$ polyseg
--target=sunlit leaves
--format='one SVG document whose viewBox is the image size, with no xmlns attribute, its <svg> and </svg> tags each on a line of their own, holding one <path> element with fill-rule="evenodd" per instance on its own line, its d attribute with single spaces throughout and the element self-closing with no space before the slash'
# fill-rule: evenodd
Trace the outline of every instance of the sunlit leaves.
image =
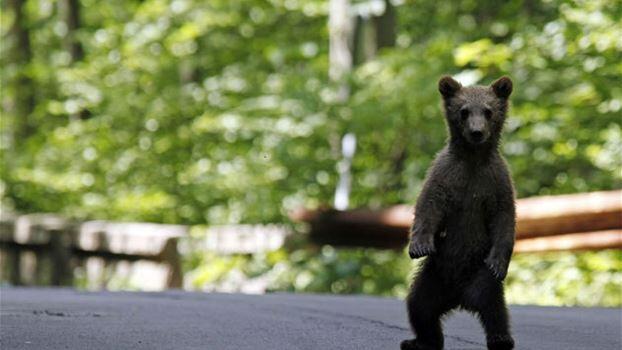
<svg viewBox="0 0 622 350">
<path fill-rule="evenodd" d="M 468 64 L 473 64 L 479 67 L 486 68 L 492 66 L 496 66 L 501 68 L 505 68 L 512 55 L 511 50 L 506 45 L 500 44 L 494 45 L 490 39 L 482 39 L 480 40 L 463 44 L 458 47 L 455 52 L 454 57 L 456 65 L 460 67 L 464 66 Z"/>
<path fill-rule="evenodd" d="M 519 196 L 618 188 L 621 180 L 620 124 L 622 109 L 620 10 L 618 2 L 556 0 L 527 6 L 521 1 L 464 1 L 450 4 L 419 0 L 398 7 L 398 47 L 385 49 L 374 59 L 356 67 L 351 75 L 351 99 L 345 104 L 337 100 L 336 88 L 328 82 L 327 1 L 211 0 L 81 1 L 83 25 L 76 34 L 84 47 L 85 59 L 72 63 L 62 45 L 63 29 L 52 2 L 42 0 L 28 3 L 34 55 L 27 67 L 7 61 L 2 70 L 3 98 L 2 148 L 12 145 L 11 130 L 16 123 L 9 109 L 16 93 L 10 83 L 20 69 L 37 82 L 37 103 L 33 117 L 39 129 L 36 135 L 19 143 L 28 146 L 23 154 L 8 154 L 2 173 L 4 204 L 21 211 L 55 211 L 78 217 L 100 217 L 192 223 L 224 223 L 287 221 L 287 211 L 300 206 L 315 207 L 330 204 L 337 179 L 335 168 L 340 156 L 340 138 L 346 131 L 357 134 L 358 146 L 353 165 L 352 205 L 377 207 L 415 201 L 429 162 L 445 141 L 446 133 L 435 82 L 441 74 L 453 74 L 465 83 L 487 84 L 502 74 L 511 74 L 516 86 L 502 149 L 508 158 Z M 6 37 L 11 14 L 3 10 L 2 33 Z M 87 112 L 90 119 L 76 120 L 74 115 Z"/>
</svg>

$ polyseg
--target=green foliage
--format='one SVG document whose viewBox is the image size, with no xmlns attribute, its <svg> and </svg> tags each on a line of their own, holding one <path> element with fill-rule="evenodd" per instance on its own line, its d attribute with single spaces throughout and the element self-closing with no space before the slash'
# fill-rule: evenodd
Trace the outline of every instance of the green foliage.
<svg viewBox="0 0 622 350">
<path fill-rule="evenodd" d="M 513 258 L 506 283 L 506 294 L 509 301 L 518 304 L 528 304 L 570 306 L 576 305 L 587 306 L 601 306 L 618 307 L 622 306 L 622 295 L 620 288 L 622 281 L 622 252 L 618 250 L 607 250 L 609 251 L 573 253 L 564 252 L 540 254 L 542 253 L 518 254 Z"/>
<path fill-rule="evenodd" d="M 321 2 L 241 1 L 150 1 L 136 2 L 81 2 L 84 24 L 78 33 L 86 53 L 84 60 L 70 64 L 60 43 L 64 30 L 51 30 L 63 25 L 51 9 L 53 2 L 42 1 L 40 8 L 29 8 L 28 15 L 41 23 L 31 34 L 35 59 L 27 65 L 7 61 L 12 69 L 37 69 L 39 92 L 34 116 L 38 130 L 26 140 L 11 139 L 13 123 L 3 123 L 5 162 L 2 173 L 3 204 L 24 212 L 35 211 L 63 212 L 72 216 L 167 222 L 203 223 L 264 222 L 283 220 L 284 209 L 329 197 L 330 188 L 320 188 L 314 181 L 318 169 L 330 169 L 334 164 L 326 139 L 332 126 L 317 94 L 326 84 L 326 62 L 325 9 Z M 9 70 L 3 70 L 3 85 L 12 81 Z M 7 88 L 7 102 L 16 97 L 17 92 Z M 10 110 L 2 118 L 11 121 L 18 117 Z M 73 115 L 86 112 L 90 117 L 83 121 Z"/>
<path fill-rule="evenodd" d="M 67 30 L 53 0 L 28 2 L 24 10 L 32 44 L 32 62 L 12 61 L 9 46 L 3 46 L 1 82 L 3 87 L 2 146 L 4 165 L 0 174 L 3 206 L 24 212 L 51 211 L 78 217 L 216 224 L 221 223 L 287 221 L 286 212 L 299 206 L 314 207 L 330 204 L 336 179 L 335 166 L 339 159 L 339 139 L 345 131 L 355 131 L 359 144 L 353 167 L 352 204 L 375 207 L 396 203 L 414 203 L 427 167 L 446 136 L 435 82 L 442 73 L 454 73 L 465 83 L 487 83 L 502 74 L 510 74 L 517 85 L 504 145 L 520 196 L 608 189 L 621 187 L 622 95 L 620 54 L 622 50 L 621 4 L 609 1 L 507 1 L 409 2 L 397 7 L 397 47 L 383 49 L 376 59 L 356 67 L 351 76 L 351 97 L 346 103 L 337 103 L 335 87 L 328 81 L 327 3 L 323 1 L 240 0 L 230 1 L 80 1 L 82 23 L 75 33 L 86 55 L 74 63 L 63 45 Z M 14 105 L 18 96 L 16 76 L 27 74 L 36 86 L 35 107 L 30 119 L 37 129 L 27 138 L 13 138 L 20 123 Z M 2 38 L 11 39 L 12 11 L 3 11 Z"/>
<path fill-rule="evenodd" d="M 285 249 L 265 254 L 220 256 L 216 254 L 202 254 L 195 252 L 186 262 L 187 276 L 195 289 L 239 291 L 245 284 L 259 284 L 268 291 L 278 291 L 353 294 L 370 294 L 403 298 L 407 293 L 411 272 L 417 270 L 418 262 L 412 262 L 404 252 L 369 249 L 336 249 L 330 246 L 309 248 Z M 505 284 L 508 304 L 520 304 L 567 306 L 601 306 L 622 307 L 620 288 L 622 281 L 622 252 L 615 250 L 606 251 L 573 253 L 569 252 L 517 254 L 512 260 Z"/>
<path fill-rule="evenodd" d="M 382 206 L 388 203 L 413 203 L 420 189 L 425 172 L 434 154 L 442 145 L 445 135 L 435 83 L 442 73 L 452 73 L 465 83 L 488 84 L 501 75 L 510 75 L 516 84 L 502 151 L 509 161 L 519 197 L 619 188 L 622 180 L 622 132 L 619 124 L 622 119 L 622 69 L 619 58 L 622 52 L 622 7 L 619 2 L 599 1 L 554 1 L 529 4 L 519 1 L 489 3 L 464 1 L 458 6 L 434 2 L 427 11 L 415 11 L 413 7 L 422 6 L 427 2 L 413 4 L 412 13 L 403 8 L 402 15 L 411 20 L 397 40 L 401 47 L 387 51 L 378 59 L 360 67 L 354 74 L 356 89 L 349 107 L 351 116 L 347 126 L 360 134 L 360 151 L 355 160 L 354 202 L 358 205 Z M 430 22 L 421 32 L 411 27 Z"/>
<path fill-rule="evenodd" d="M 186 283 L 190 283 L 190 288 L 221 291 L 244 291 L 245 285 L 258 286 L 260 291 L 264 290 L 270 292 L 279 291 L 348 294 L 368 294 L 390 296 L 403 296 L 407 291 L 407 278 L 410 274 L 410 262 L 403 254 L 388 250 L 352 248 L 338 249 L 328 245 L 321 247 L 300 243 L 270 253 L 222 255 L 195 250 L 185 256 Z"/>
</svg>

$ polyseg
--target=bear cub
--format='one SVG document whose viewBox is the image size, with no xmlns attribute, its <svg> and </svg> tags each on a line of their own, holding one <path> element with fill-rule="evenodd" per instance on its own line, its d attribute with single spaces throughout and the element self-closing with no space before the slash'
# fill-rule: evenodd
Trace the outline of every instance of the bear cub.
<svg viewBox="0 0 622 350">
<path fill-rule="evenodd" d="M 401 342 L 401 350 L 429 350 L 443 349 L 444 341 L 440 319 L 451 310 L 460 307 L 477 315 L 485 331 L 488 349 L 513 349 L 514 341 L 510 333 L 508 313 L 504 298 L 502 282 L 506 276 L 514 245 L 515 225 L 514 191 L 508 168 L 498 150 L 500 138 L 508 108 L 508 99 L 514 86 L 508 77 L 502 77 L 490 85 L 465 87 L 450 77 L 446 76 L 440 79 L 438 86 L 443 102 L 449 137 L 447 144 L 437 155 L 427 175 L 424 186 L 415 206 L 415 219 L 411 229 L 411 239 L 408 251 L 412 259 L 427 257 L 413 282 L 407 300 L 408 317 L 416 338 Z"/>
</svg>

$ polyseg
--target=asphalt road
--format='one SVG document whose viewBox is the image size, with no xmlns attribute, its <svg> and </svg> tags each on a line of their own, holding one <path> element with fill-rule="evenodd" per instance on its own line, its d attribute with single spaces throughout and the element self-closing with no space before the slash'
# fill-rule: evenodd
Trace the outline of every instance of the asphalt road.
<svg viewBox="0 0 622 350">
<path fill-rule="evenodd" d="M 411 337 L 403 304 L 400 300 L 373 297 L 277 294 L 264 295 L 214 294 L 181 292 L 143 293 L 111 292 L 82 292 L 66 289 L 25 289 L 3 288 L 0 292 L 0 349 L 212 349 L 216 350 L 275 349 L 375 349 L 382 350 L 399 349 L 399 341 Z M 621 309 L 585 308 L 551 308 L 516 306 L 511 308 L 512 323 L 518 349 L 585 350 L 621 350 Z M 465 313 L 457 312 L 445 321 L 446 349 L 485 349 L 484 335 L 476 319 Z"/>
</svg>

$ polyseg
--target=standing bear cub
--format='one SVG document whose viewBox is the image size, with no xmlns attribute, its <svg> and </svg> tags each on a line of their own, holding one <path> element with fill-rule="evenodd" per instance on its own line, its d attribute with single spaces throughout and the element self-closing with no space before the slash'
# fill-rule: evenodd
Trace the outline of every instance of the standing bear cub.
<svg viewBox="0 0 622 350">
<path fill-rule="evenodd" d="M 489 86 L 464 87 L 447 75 L 439 81 L 439 90 L 442 96 L 449 134 L 448 143 L 437 156 L 428 174 L 415 208 L 415 220 L 412 227 L 409 254 L 412 259 L 428 256 L 413 283 L 407 301 L 409 321 L 417 338 L 401 342 L 401 350 L 422 349 L 442 349 L 444 342 L 440 318 L 453 309 L 459 307 L 477 314 L 485 330 L 488 349 L 513 349 L 514 343 L 510 333 L 508 312 L 505 304 L 502 282 L 506 276 L 514 244 L 515 224 L 514 192 L 508 169 L 498 150 L 499 143 L 508 107 L 508 99 L 512 91 L 512 81 L 507 77 L 502 77 Z"/>
</svg>

